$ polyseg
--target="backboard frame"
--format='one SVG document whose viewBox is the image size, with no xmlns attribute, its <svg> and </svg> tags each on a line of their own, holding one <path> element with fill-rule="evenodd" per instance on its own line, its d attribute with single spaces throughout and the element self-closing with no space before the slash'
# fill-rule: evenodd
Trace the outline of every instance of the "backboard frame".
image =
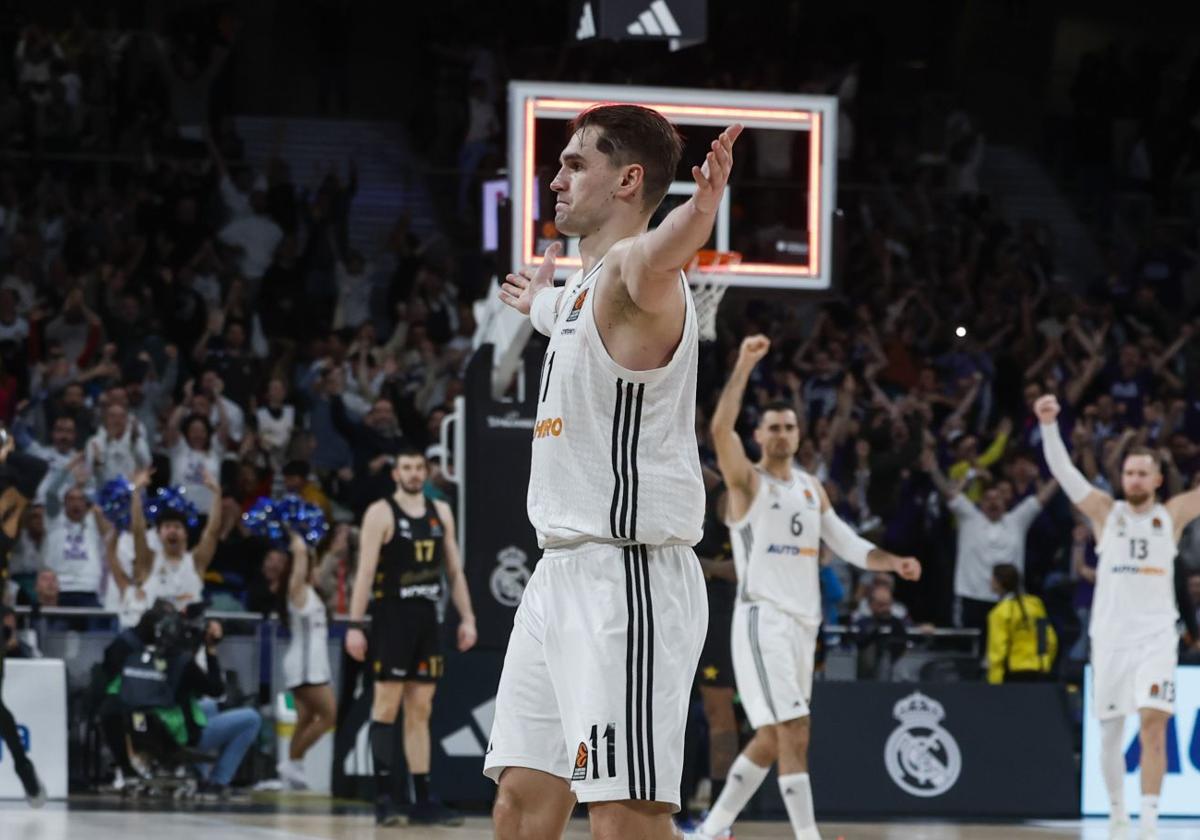
<svg viewBox="0 0 1200 840">
<path fill-rule="evenodd" d="M 706 280 L 740 287 L 824 290 L 831 287 L 830 261 L 836 192 L 837 102 L 835 97 L 770 93 L 720 91 L 704 89 L 514 81 L 509 83 L 509 170 L 512 217 L 511 248 L 513 272 L 541 265 L 542 257 L 536 252 L 537 234 L 531 212 L 537 195 L 533 143 L 536 118 L 570 119 L 589 106 L 605 103 L 632 103 L 654 108 L 674 122 L 723 128 L 736 120 L 747 127 L 803 131 L 809 134 L 808 162 L 810 187 L 808 197 L 808 264 L 802 265 L 750 262 L 713 267 Z M 581 266 L 577 256 L 559 258 L 556 276 L 567 277 Z M 728 213 L 724 213 L 724 230 L 717 228 L 718 243 L 728 243 Z"/>
</svg>

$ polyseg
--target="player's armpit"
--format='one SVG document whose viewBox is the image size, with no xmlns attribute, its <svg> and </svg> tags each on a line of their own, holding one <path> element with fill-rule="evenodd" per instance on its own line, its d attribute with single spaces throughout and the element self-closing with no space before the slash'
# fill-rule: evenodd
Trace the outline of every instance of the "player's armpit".
<svg viewBox="0 0 1200 840">
<path fill-rule="evenodd" d="M 1077 508 L 1088 518 L 1098 544 L 1102 534 L 1103 526 L 1114 503 L 1112 497 L 1102 491 L 1094 490 L 1076 504 Z"/>
<path fill-rule="evenodd" d="M 683 302 L 683 292 L 680 274 L 684 263 L 664 268 L 653 264 L 649 253 L 651 232 L 647 232 L 635 237 L 619 241 L 612 246 L 605 257 L 605 268 L 617 278 L 634 306 L 641 311 L 652 314 L 667 314 Z"/>
</svg>

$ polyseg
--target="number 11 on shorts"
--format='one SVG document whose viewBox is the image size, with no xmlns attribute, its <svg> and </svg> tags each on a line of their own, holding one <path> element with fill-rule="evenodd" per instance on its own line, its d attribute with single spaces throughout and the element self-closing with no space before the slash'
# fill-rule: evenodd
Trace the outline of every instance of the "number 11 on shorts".
<svg viewBox="0 0 1200 840">
<path fill-rule="evenodd" d="M 601 779 L 602 767 L 607 770 L 607 778 L 616 777 L 615 750 L 615 723 L 610 722 L 605 725 L 601 739 L 599 723 L 592 725 L 588 742 L 580 742 L 577 749 L 572 781 L 582 781 L 588 779 L 589 765 L 592 779 Z M 599 741 L 603 739 L 605 759 L 601 759 L 601 751 Z"/>
</svg>

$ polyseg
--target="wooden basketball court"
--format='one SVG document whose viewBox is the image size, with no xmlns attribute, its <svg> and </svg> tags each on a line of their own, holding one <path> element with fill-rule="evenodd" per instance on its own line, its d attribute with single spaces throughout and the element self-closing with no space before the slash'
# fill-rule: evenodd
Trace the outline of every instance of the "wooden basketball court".
<svg viewBox="0 0 1200 840">
<path fill-rule="evenodd" d="M 57 802 L 40 811 L 30 811 L 23 803 L 0 802 L 0 837 L 9 840 L 163 840 L 167 838 L 209 838 L 213 840 L 367 840 L 375 838 L 395 838 L 399 840 L 492 840 L 490 820 L 473 817 L 462 827 L 425 829 L 413 827 L 376 829 L 370 814 L 292 813 L 275 811 L 275 805 L 252 812 L 202 811 L 152 812 L 132 810 L 89 810 L 100 805 L 89 801 L 82 810 Z M 829 823 L 821 825 L 824 840 L 1012 840 L 1107 840 L 1107 826 L 1102 819 L 1079 822 L 983 825 L 905 822 L 885 824 Z M 738 823 L 737 840 L 781 840 L 793 836 L 785 823 Z M 1200 840 L 1200 822 L 1164 820 L 1159 831 L 1160 840 Z M 565 837 L 573 840 L 589 838 L 586 821 L 574 820 Z"/>
</svg>

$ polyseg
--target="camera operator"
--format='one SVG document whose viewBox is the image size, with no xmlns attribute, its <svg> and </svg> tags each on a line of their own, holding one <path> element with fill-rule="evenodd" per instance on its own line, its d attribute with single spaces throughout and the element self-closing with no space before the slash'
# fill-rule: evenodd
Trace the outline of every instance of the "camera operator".
<svg viewBox="0 0 1200 840">
<path fill-rule="evenodd" d="M 220 711 L 216 701 L 226 691 L 217 652 L 223 633 L 220 623 L 212 620 L 199 624 L 199 609 L 191 608 L 181 616 L 168 601 L 159 598 L 134 629 L 123 632 L 105 651 L 104 666 L 111 694 L 118 693 L 126 708 L 142 707 L 137 686 L 125 685 L 125 677 L 132 676 L 148 648 L 153 648 L 153 657 L 166 660 L 165 672 L 171 684 L 172 706 L 154 709 L 176 744 L 217 756 L 215 764 L 198 767 L 203 779 L 201 792 L 216 798 L 228 799 L 230 782 L 261 728 L 261 717 L 255 709 L 242 708 Z M 130 769 L 123 750 L 124 738 L 115 739 L 110 730 L 109 743 L 126 773 Z M 196 656 L 202 645 L 203 657 Z"/>
</svg>

